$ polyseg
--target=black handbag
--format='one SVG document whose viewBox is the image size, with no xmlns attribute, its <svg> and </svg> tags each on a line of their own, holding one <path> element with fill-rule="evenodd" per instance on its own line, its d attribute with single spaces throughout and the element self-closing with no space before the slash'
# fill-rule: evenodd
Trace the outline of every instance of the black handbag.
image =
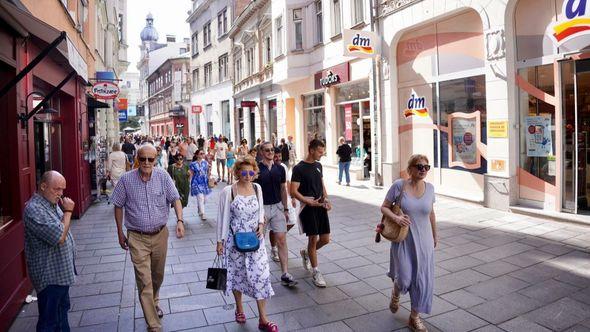
<svg viewBox="0 0 590 332">
<path fill-rule="evenodd" d="M 211 289 L 224 291 L 226 290 L 227 274 L 227 269 L 222 266 L 221 259 L 219 255 L 214 259 L 213 266 L 210 268 L 208 268 L 206 287 L 207 289 Z"/>
</svg>

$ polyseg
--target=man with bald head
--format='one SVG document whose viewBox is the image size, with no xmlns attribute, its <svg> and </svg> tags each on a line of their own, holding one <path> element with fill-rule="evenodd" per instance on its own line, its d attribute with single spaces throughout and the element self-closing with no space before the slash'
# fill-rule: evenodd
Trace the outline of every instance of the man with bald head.
<svg viewBox="0 0 590 332">
<path fill-rule="evenodd" d="M 74 239 L 69 231 L 72 214 L 75 204 L 70 198 L 62 197 L 66 186 L 66 180 L 61 174 L 55 171 L 49 171 L 43 174 L 38 186 L 38 190 L 26 204 L 24 212 L 25 238 L 25 256 L 30 279 L 37 293 L 39 317 L 37 324 L 37 331 L 69 331 L 69 326 L 67 313 L 70 308 L 69 287 L 74 281 L 75 270 L 74 261 Z"/>
<path fill-rule="evenodd" d="M 160 318 L 164 315 L 159 305 L 159 290 L 163 281 L 168 243 L 168 230 L 167 225 L 171 203 L 173 204 L 177 219 L 176 226 L 176 236 L 181 239 L 184 235 L 184 223 L 182 217 L 182 207 L 179 194 L 171 178 L 165 170 L 154 167 L 157 153 L 156 148 L 150 144 L 143 144 L 136 153 L 140 168 L 125 173 L 120 179 L 111 196 L 111 201 L 115 206 L 114 210 L 120 246 L 125 250 L 129 250 L 134 267 L 140 302 L 149 331 L 162 331 Z M 122 228 L 124 218 L 127 231 L 127 237 Z"/>
</svg>

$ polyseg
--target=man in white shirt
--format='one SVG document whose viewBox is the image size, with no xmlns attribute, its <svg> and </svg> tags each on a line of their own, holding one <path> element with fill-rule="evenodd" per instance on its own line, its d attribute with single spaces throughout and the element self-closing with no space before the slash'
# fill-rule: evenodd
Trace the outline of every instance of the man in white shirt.
<svg viewBox="0 0 590 332">
<path fill-rule="evenodd" d="M 189 144 L 186 159 L 187 163 L 190 164 L 190 161 L 191 163 L 194 156 L 194 155 L 198 149 L 197 145 L 195 144 L 195 140 L 192 136 L 190 139 L 189 137 Z"/>
<path fill-rule="evenodd" d="M 227 138 L 221 136 L 215 146 L 216 156 L 216 165 L 217 169 L 218 181 L 222 181 L 225 182 L 225 169 L 227 154 L 228 147 L 227 142 Z M 220 178 L 220 168 L 222 176 Z"/>
</svg>

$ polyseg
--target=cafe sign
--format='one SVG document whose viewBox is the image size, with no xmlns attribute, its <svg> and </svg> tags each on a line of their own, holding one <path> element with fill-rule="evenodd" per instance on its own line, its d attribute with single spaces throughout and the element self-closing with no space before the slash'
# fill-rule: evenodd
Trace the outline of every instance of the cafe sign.
<svg viewBox="0 0 590 332">
<path fill-rule="evenodd" d="M 91 94 L 97 99 L 115 99 L 119 94 L 120 90 L 117 84 L 110 82 L 96 82 L 92 87 Z"/>
<path fill-rule="evenodd" d="M 339 65 L 328 68 L 322 71 L 318 72 L 314 75 L 315 89 L 319 89 L 328 87 L 337 84 L 344 83 L 349 81 L 349 64 L 350 63 L 346 62 Z"/>
<path fill-rule="evenodd" d="M 564 0 L 562 8 L 562 14 L 566 17 L 558 21 L 550 26 L 548 33 L 556 46 L 561 46 L 567 42 L 580 37 L 590 35 L 590 8 L 588 8 L 588 0 Z"/>
</svg>

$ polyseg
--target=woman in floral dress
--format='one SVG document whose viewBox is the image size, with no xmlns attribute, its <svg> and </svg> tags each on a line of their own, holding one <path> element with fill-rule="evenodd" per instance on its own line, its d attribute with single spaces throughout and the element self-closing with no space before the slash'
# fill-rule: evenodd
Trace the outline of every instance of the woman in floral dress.
<svg viewBox="0 0 590 332">
<path fill-rule="evenodd" d="M 189 166 L 191 177 L 191 196 L 196 196 L 198 200 L 198 212 L 202 220 L 206 220 L 204 207 L 205 205 L 205 197 L 211 193 L 211 190 L 208 185 L 208 181 L 210 174 L 210 167 L 208 162 L 204 159 L 205 153 L 202 149 L 198 149 L 194 155 L 193 160 Z"/>
<path fill-rule="evenodd" d="M 264 242 L 264 208 L 262 196 L 262 190 L 259 185 L 252 182 L 258 171 L 258 167 L 256 161 L 251 156 L 237 161 L 234 166 L 234 176 L 239 180 L 235 184 L 225 187 L 220 195 L 217 234 L 217 254 L 221 255 L 227 269 L 227 278 L 226 295 L 231 291 L 235 298 L 236 306 L 235 319 L 238 324 L 244 324 L 246 320 L 243 307 L 242 293 L 256 299 L 259 312 L 259 329 L 268 332 L 278 332 L 278 326 L 274 323 L 269 321 L 265 309 L 266 300 L 274 294 L 271 283 L 270 274 L 270 269 Z M 233 239 L 235 232 L 253 232 L 257 233 L 260 243 L 260 247 L 257 251 L 243 253 L 236 249 Z"/>
</svg>

